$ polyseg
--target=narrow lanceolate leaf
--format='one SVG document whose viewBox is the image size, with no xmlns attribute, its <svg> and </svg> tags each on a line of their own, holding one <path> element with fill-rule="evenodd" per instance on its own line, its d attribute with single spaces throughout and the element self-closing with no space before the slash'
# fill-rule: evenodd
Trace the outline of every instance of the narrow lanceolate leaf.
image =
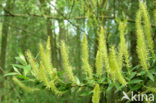
<svg viewBox="0 0 156 103">
<path fill-rule="evenodd" d="M 116 80 L 116 77 L 117 79 L 122 85 L 126 85 L 127 83 L 122 75 L 122 71 L 121 70 L 117 59 L 116 52 L 114 47 L 114 45 L 111 49 L 109 57 L 110 62 L 109 60 L 110 64 L 111 72 L 110 73 L 112 77 L 113 81 Z"/>
<path fill-rule="evenodd" d="M 13 81 L 20 87 L 27 92 L 31 92 L 40 91 L 38 90 L 40 89 L 36 88 L 29 87 L 24 84 L 19 80 L 15 77 L 13 77 Z"/>
<path fill-rule="evenodd" d="M 148 69 L 147 61 L 148 57 L 148 52 L 145 42 L 145 40 L 142 27 L 141 24 L 141 13 L 140 9 L 137 13 L 136 20 L 136 27 L 137 31 L 136 29 L 137 39 L 137 50 L 138 58 L 140 59 L 140 63 L 143 68 L 147 71 Z"/>
<path fill-rule="evenodd" d="M 86 36 L 86 34 L 83 35 L 82 49 L 82 59 L 83 67 L 82 67 L 85 72 L 85 74 L 90 78 L 88 79 L 92 79 L 93 78 L 91 66 L 89 64 L 88 57 L 89 59 L 88 52 L 88 46 Z"/>
<path fill-rule="evenodd" d="M 29 64 L 30 62 L 30 64 L 32 68 L 33 75 L 38 79 L 39 79 L 39 71 L 38 66 L 35 60 L 30 51 L 28 51 L 26 52 L 28 59 L 27 57 Z"/>
<path fill-rule="evenodd" d="M 100 89 L 99 84 L 96 84 L 93 91 L 92 102 L 95 103 L 99 103 L 100 97 Z"/>
<path fill-rule="evenodd" d="M 71 81 L 76 82 L 76 81 L 73 74 L 71 66 L 70 67 L 68 58 L 67 49 L 64 42 L 62 42 L 61 49 L 61 53 L 63 61 L 63 65 L 65 69 L 65 71 L 66 71 L 68 76 Z"/>
<path fill-rule="evenodd" d="M 141 2 L 139 6 L 140 6 L 140 9 L 142 13 L 144 22 L 144 29 L 147 40 L 147 43 L 149 48 L 152 54 L 153 53 L 155 52 L 153 50 L 154 46 L 152 36 L 152 30 L 150 21 L 150 17 L 148 13 L 146 5 L 142 2 Z"/>
</svg>

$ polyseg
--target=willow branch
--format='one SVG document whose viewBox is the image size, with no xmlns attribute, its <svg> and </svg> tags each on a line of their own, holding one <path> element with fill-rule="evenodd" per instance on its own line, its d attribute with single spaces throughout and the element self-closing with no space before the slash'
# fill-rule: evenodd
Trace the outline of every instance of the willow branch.
<svg viewBox="0 0 156 103">
<path fill-rule="evenodd" d="M 0 15 L 1 17 L 5 16 L 12 17 L 20 17 L 24 18 L 33 17 L 45 18 L 49 19 L 62 20 L 73 20 L 71 19 L 75 20 L 79 20 L 86 19 L 88 18 L 85 16 L 72 17 L 68 18 L 70 17 L 66 17 L 64 16 L 63 18 L 59 17 L 45 15 L 33 14 L 19 14 L 7 13 L 9 14 L 4 14 Z M 111 19 L 109 20 L 113 20 L 116 18 L 113 16 L 101 16 L 98 18 Z M 126 20 L 131 23 L 136 23 L 135 20 L 131 19 Z M 155 25 L 151 25 L 152 27 L 156 27 Z"/>
</svg>

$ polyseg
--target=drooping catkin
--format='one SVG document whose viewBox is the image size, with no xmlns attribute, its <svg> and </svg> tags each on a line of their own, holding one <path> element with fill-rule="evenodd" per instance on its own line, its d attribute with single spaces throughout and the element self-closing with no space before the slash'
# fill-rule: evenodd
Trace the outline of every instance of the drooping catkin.
<svg viewBox="0 0 156 103">
<path fill-rule="evenodd" d="M 68 76 L 71 81 L 76 82 L 75 78 L 72 71 L 72 67 L 69 65 L 68 54 L 67 55 L 67 50 L 66 46 L 64 42 L 62 42 L 61 45 L 61 53 L 63 61 L 63 65 L 66 72 Z"/>
<path fill-rule="evenodd" d="M 137 42 L 137 51 L 138 57 L 140 61 L 140 63 L 144 70 L 145 69 L 147 72 L 148 68 L 147 60 L 148 58 L 148 52 L 145 42 L 145 40 L 142 27 L 141 24 L 141 12 L 140 9 L 137 13 L 136 20 L 136 28 Z"/>
<path fill-rule="evenodd" d="M 86 34 L 83 34 L 83 38 L 82 47 L 82 67 L 85 73 L 89 79 L 92 79 L 93 78 L 91 66 L 89 64 L 89 60 L 88 62 L 89 57 L 88 52 L 88 46 L 87 41 Z"/>
<path fill-rule="evenodd" d="M 100 88 L 99 84 L 96 84 L 93 91 L 92 102 L 95 103 L 99 103 L 100 97 Z"/>
<path fill-rule="evenodd" d="M 26 52 L 28 60 L 28 61 L 30 64 L 32 68 L 32 73 L 36 78 L 37 79 L 39 80 L 40 77 L 39 72 L 38 65 L 35 60 L 30 51 L 28 51 Z"/>
<path fill-rule="evenodd" d="M 13 81 L 20 87 L 27 92 L 33 92 L 41 90 L 37 88 L 35 88 L 29 87 L 24 84 L 19 80 L 15 77 L 13 77 Z"/>
<path fill-rule="evenodd" d="M 111 69 L 110 73 L 112 77 L 112 80 L 115 81 L 116 79 L 117 77 L 117 79 L 121 84 L 125 86 L 127 83 L 122 75 L 122 71 L 121 71 L 117 58 L 116 54 L 117 56 L 114 46 L 112 46 L 110 51 L 109 57 L 110 67 Z"/>
<path fill-rule="evenodd" d="M 141 1 L 139 6 L 143 16 L 144 23 L 144 27 L 145 35 L 147 39 L 148 48 L 150 49 L 151 53 L 154 53 L 153 49 L 154 47 L 152 36 L 152 30 L 150 21 L 150 17 L 148 13 L 146 5 L 142 2 Z"/>
</svg>

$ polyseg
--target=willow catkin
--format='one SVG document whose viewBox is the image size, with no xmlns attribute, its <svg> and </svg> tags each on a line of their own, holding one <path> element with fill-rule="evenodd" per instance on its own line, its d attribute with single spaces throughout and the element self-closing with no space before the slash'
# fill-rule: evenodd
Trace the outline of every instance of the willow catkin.
<svg viewBox="0 0 156 103">
<path fill-rule="evenodd" d="M 96 68 L 96 73 L 100 78 L 102 74 L 103 63 L 103 59 L 102 54 L 100 51 L 97 51 L 96 60 L 95 64 Z"/>
<path fill-rule="evenodd" d="M 154 47 L 152 36 L 152 30 L 150 21 L 150 17 L 148 13 L 146 5 L 142 2 L 140 2 L 140 5 L 139 5 L 142 16 L 144 21 L 143 20 L 144 24 L 144 29 L 145 35 L 147 39 L 148 48 L 150 49 L 151 53 L 154 53 L 153 49 Z"/>
<path fill-rule="evenodd" d="M 108 50 L 107 52 L 106 39 L 106 31 L 102 26 L 101 28 L 100 34 L 101 36 L 100 35 L 101 40 L 100 38 L 101 42 L 101 46 L 100 47 L 103 55 L 104 63 L 107 73 L 110 74 L 110 68 L 109 63 L 108 52 L 107 54 Z"/>
<path fill-rule="evenodd" d="M 48 76 L 46 70 L 46 69 L 43 64 L 43 62 L 40 62 L 40 71 L 41 79 L 40 77 L 41 81 L 45 84 L 45 86 L 49 88 L 49 81 Z"/>
<path fill-rule="evenodd" d="M 151 92 L 156 93 L 156 88 L 152 87 L 145 87 L 147 91 Z"/>
<path fill-rule="evenodd" d="M 38 66 L 35 60 L 30 51 L 28 51 L 26 52 L 28 61 L 30 64 L 32 68 L 32 73 L 38 80 L 40 78 Z"/>
<path fill-rule="evenodd" d="M 123 21 L 125 22 L 119 22 L 119 26 L 120 36 L 119 52 L 119 62 L 120 60 L 119 65 L 122 70 L 123 60 L 123 56 L 125 59 L 126 64 L 127 68 L 128 73 L 129 71 L 130 64 L 128 50 L 126 44 L 125 35 L 125 31 L 127 23 L 127 21 Z"/>
<path fill-rule="evenodd" d="M 51 74 L 52 73 L 52 68 L 54 67 L 52 66 L 51 58 L 50 58 L 51 56 L 50 56 L 49 52 L 51 52 L 49 50 L 46 50 L 44 49 L 42 44 L 40 44 L 40 58 L 45 68 L 46 68 L 46 71 L 48 74 Z M 48 51 L 48 54 L 47 51 Z M 50 56 L 50 57 L 49 56 Z"/>
<path fill-rule="evenodd" d="M 110 62 L 109 60 L 110 64 L 111 72 L 110 73 L 113 81 L 115 81 L 117 79 L 121 84 L 125 86 L 127 83 L 123 76 L 122 75 L 122 71 L 121 70 L 118 62 L 121 62 L 117 60 L 116 52 L 114 46 L 112 46 L 110 51 L 109 58 Z"/>
<path fill-rule="evenodd" d="M 96 84 L 93 91 L 92 102 L 95 103 L 99 103 L 100 97 L 100 88 L 99 84 Z"/>
<path fill-rule="evenodd" d="M 148 70 L 148 66 L 147 62 L 148 56 L 148 52 L 145 42 L 145 40 L 142 27 L 141 24 L 141 13 L 140 9 L 137 13 L 136 20 L 136 27 L 137 31 L 136 29 L 137 41 L 137 51 L 138 57 L 140 61 L 140 63 L 144 70 L 145 69 L 147 72 Z"/>
<path fill-rule="evenodd" d="M 68 57 L 67 50 L 66 46 L 64 42 L 62 42 L 61 49 L 61 53 L 63 61 L 63 65 L 68 76 L 71 81 L 76 82 L 75 78 L 73 74 L 71 66 L 70 67 Z"/>
<path fill-rule="evenodd" d="M 50 80 L 50 84 L 49 82 L 51 90 L 57 95 L 59 96 L 63 94 L 63 92 L 58 90 L 58 89 L 55 84 L 54 80 L 52 80 L 51 82 Z"/>
<path fill-rule="evenodd" d="M 89 64 L 89 60 L 88 62 L 89 57 L 88 52 L 88 46 L 87 41 L 86 34 L 83 35 L 82 49 L 82 67 L 85 73 L 89 79 L 92 79 L 93 77 L 92 72 L 93 72 L 90 65 Z"/>
<path fill-rule="evenodd" d="M 20 87 L 27 92 L 33 92 L 41 90 L 37 88 L 35 88 L 29 87 L 24 84 L 19 80 L 15 77 L 13 77 L 13 81 Z"/>
</svg>

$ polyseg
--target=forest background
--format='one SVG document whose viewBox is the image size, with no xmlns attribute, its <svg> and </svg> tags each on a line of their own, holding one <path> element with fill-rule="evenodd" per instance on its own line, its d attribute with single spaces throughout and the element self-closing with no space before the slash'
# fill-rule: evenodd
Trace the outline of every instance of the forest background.
<svg viewBox="0 0 156 103">
<path fill-rule="evenodd" d="M 79 95 L 73 90 L 72 94 L 70 93 L 62 97 L 57 97 L 47 90 L 43 90 L 37 93 L 29 93 L 25 92 L 20 88 L 13 83 L 11 76 L 5 76 L 5 74 L 14 71 L 13 65 L 18 63 L 19 53 L 24 55 L 28 48 L 37 59 L 39 52 L 39 48 L 38 44 L 41 43 L 45 44 L 49 35 L 50 39 L 50 43 L 52 52 L 52 59 L 54 67 L 62 69 L 62 60 L 61 55 L 60 44 L 62 40 L 68 45 L 69 59 L 71 64 L 74 68 L 74 73 L 80 76 L 81 72 L 80 70 L 82 64 L 80 54 L 81 56 L 81 43 L 84 32 L 87 35 L 89 52 L 89 61 L 95 72 L 95 60 L 98 48 L 98 34 L 100 31 L 101 26 L 107 28 L 107 39 L 109 44 L 119 45 L 120 39 L 120 33 L 118 27 L 119 26 L 118 21 L 123 20 L 126 16 L 127 20 L 127 30 L 126 37 L 127 43 L 131 57 L 132 65 L 134 66 L 138 65 L 138 60 L 136 52 L 136 31 L 135 20 L 137 12 L 139 8 L 139 0 L 0 0 L 0 102 L 3 103 L 81 103 L 91 103 L 91 95 L 88 93 L 84 93 Z M 156 24 L 154 24 L 154 12 L 156 9 L 156 0 L 144 0 L 147 6 L 150 17 L 153 34 L 156 34 L 156 28 Z M 154 44 L 156 43 L 156 35 L 153 36 Z M 114 93 L 111 94 L 110 97 L 114 95 Z"/>
</svg>

